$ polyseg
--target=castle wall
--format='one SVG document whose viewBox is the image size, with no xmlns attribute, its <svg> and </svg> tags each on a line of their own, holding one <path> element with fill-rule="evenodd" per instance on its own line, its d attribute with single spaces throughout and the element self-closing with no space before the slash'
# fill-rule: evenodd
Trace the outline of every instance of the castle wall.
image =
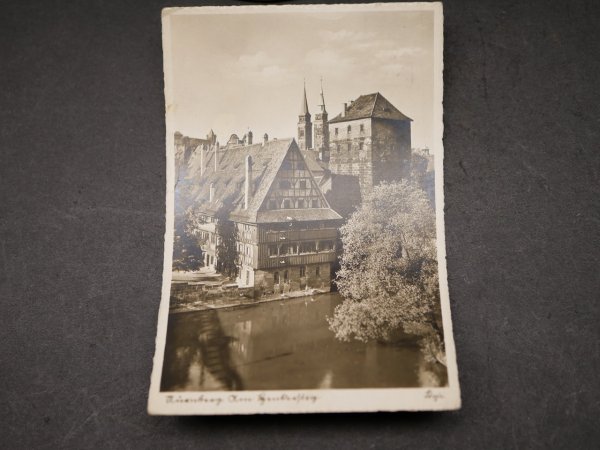
<svg viewBox="0 0 600 450">
<path fill-rule="evenodd" d="M 372 120 L 369 118 L 359 120 L 353 120 L 346 122 L 340 122 L 329 124 L 330 144 L 330 153 L 329 168 L 334 174 L 356 176 L 359 180 L 360 186 L 363 193 L 371 189 L 373 185 L 373 152 L 371 136 L 373 131 L 372 128 Z"/>
<path fill-rule="evenodd" d="M 410 121 L 396 121 L 380 119 L 373 119 L 372 124 L 373 171 L 373 185 L 377 185 L 384 181 L 395 181 L 408 177 L 410 169 L 411 149 L 411 136 Z"/>
<path fill-rule="evenodd" d="M 410 169 L 411 138 L 409 121 L 401 121 L 367 118 L 329 124 L 330 142 L 330 153 L 329 168 L 334 174 L 358 177 L 360 186 L 362 197 L 375 186 L 384 181 L 393 181 L 407 177 Z"/>
</svg>

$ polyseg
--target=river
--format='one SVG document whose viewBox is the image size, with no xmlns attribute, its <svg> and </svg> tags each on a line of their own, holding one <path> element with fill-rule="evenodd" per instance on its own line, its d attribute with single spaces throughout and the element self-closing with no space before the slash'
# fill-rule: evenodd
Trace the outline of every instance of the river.
<svg viewBox="0 0 600 450">
<path fill-rule="evenodd" d="M 409 340 L 400 345 L 386 345 L 378 343 L 340 342 L 329 329 L 326 317 L 333 315 L 334 307 L 343 300 L 337 293 L 281 300 L 244 307 L 170 314 L 161 387 L 161 391 L 181 391 L 297 389 L 416 387 L 445 385 L 447 381 L 445 370 L 424 360 L 416 343 Z"/>
</svg>

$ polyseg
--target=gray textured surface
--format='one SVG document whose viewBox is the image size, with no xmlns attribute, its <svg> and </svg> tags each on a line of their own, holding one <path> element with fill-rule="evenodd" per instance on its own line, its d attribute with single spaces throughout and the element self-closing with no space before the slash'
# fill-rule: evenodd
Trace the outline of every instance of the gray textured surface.
<svg viewBox="0 0 600 450">
<path fill-rule="evenodd" d="M 600 3 L 592 1 L 549 2 L 453 1 L 446 2 L 445 59 L 446 222 L 450 289 L 464 406 L 460 412 L 437 414 L 391 414 L 183 419 L 147 417 L 145 407 L 152 360 L 161 275 L 165 171 L 160 18 L 161 2 L 141 1 L 117 2 L 4 2 L 0 22 L 0 287 L 2 325 L 0 329 L 0 396 L 1 442 L 7 447 L 135 448 L 262 447 L 380 448 L 385 447 L 521 447 L 590 448 L 600 446 L 598 381 L 599 363 L 599 193 L 600 41 L 597 37 Z"/>
</svg>

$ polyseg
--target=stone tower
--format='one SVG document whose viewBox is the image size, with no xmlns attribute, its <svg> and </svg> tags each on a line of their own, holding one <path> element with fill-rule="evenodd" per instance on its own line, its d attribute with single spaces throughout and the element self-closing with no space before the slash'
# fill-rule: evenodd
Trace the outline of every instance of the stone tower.
<svg viewBox="0 0 600 450">
<path fill-rule="evenodd" d="M 317 152 L 320 159 L 325 162 L 328 162 L 330 158 L 329 149 L 329 137 L 328 116 L 325 105 L 322 83 L 321 79 L 321 91 L 320 96 L 321 100 L 320 107 L 320 112 L 317 113 L 315 117 L 314 138 L 314 147 Z"/>
<path fill-rule="evenodd" d="M 373 94 L 362 95 L 348 105 L 345 103 L 341 113 L 329 121 L 330 147 L 329 169 L 332 173 L 356 177 L 359 183 L 362 196 L 369 192 L 373 187 L 385 181 L 390 182 L 405 178 L 409 175 L 411 152 L 411 119 L 401 112 L 378 92 Z"/>
<path fill-rule="evenodd" d="M 311 116 L 308 110 L 308 105 L 305 86 L 304 87 L 303 97 L 302 101 L 298 124 L 298 145 L 301 150 L 306 150 L 312 148 L 312 127 Z"/>
</svg>

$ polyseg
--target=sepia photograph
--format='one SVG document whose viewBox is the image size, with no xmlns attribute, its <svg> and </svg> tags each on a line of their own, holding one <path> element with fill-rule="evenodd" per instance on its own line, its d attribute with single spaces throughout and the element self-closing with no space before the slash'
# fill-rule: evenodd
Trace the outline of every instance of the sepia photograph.
<svg viewBox="0 0 600 450">
<path fill-rule="evenodd" d="M 443 209 L 442 8 L 440 3 L 172 8 L 162 11 L 167 135 L 167 203 L 163 289 L 149 402 L 150 414 L 222 414 L 402 410 L 447 410 L 461 407 L 446 276 Z"/>
</svg>

